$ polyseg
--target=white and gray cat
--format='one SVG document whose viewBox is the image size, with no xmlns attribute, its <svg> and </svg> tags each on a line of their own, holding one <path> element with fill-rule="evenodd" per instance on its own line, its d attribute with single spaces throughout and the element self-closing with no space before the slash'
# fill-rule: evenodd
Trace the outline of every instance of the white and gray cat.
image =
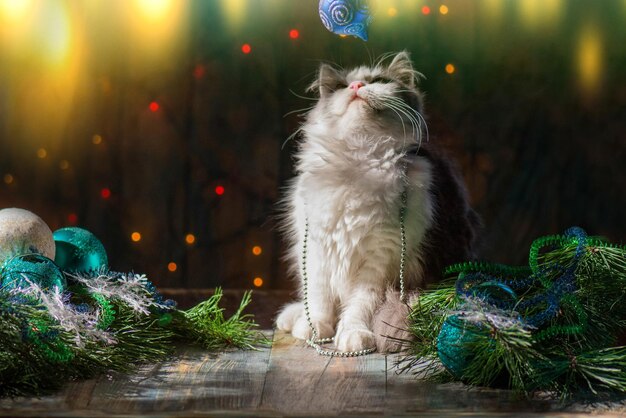
<svg viewBox="0 0 626 418">
<path fill-rule="evenodd" d="M 376 346 L 376 336 L 373 331 L 376 314 L 390 294 L 387 290 L 398 285 L 401 254 L 400 214 L 403 193 L 406 192 L 406 253 L 405 280 L 409 288 L 416 288 L 438 279 L 446 265 L 472 258 L 478 218 L 469 205 L 466 191 L 459 176 L 450 163 L 430 142 L 422 141 L 426 131 L 425 121 L 422 115 L 422 97 L 416 86 L 420 74 L 414 70 L 406 51 L 382 59 L 372 67 L 363 66 L 347 71 L 324 64 L 320 67 L 318 77 L 309 89 L 319 93 L 319 99 L 300 129 L 302 138 L 296 156 L 296 176 L 291 183 L 283 203 L 285 232 L 288 242 L 288 258 L 293 272 L 300 280 L 300 300 L 302 296 L 302 261 L 306 253 L 309 312 L 319 338 L 335 337 L 336 349 L 343 351 L 355 351 Z M 305 316 L 304 305 L 302 300 L 284 306 L 276 320 L 277 327 L 301 339 L 310 339 L 312 332 Z"/>
</svg>

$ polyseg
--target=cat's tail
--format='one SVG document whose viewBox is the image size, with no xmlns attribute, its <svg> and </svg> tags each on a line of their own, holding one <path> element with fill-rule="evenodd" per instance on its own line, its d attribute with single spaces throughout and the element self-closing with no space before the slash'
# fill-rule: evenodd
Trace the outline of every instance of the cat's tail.
<svg viewBox="0 0 626 418">
<path fill-rule="evenodd" d="M 409 329 L 409 318 L 410 308 L 416 300 L 419 292 L 413 292 L 408 294 L 405 301 L 400 301 L 400 292 L 394 288 L 389 288 L 386 293 L 384 302 L 375 313 L 373 319 L 373 332 L 376 338 L 376 348 L 379 353 L 392 353 L 402 351 L 406 349 L 414 338 Z"/>
</svg>

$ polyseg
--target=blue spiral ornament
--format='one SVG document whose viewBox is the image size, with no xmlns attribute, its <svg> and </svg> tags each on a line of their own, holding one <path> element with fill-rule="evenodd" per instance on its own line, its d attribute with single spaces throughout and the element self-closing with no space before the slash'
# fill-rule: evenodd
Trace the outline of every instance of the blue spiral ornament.
<svg viewBox="0 0 626 418">
<path fill-rule="evenodd" d="M 369 8 L 366 0 L 320 0 L 319 5 L 319 16 L 324 26 L 331 32 L 340 35 L 348 35 L 357 37 L 365 41 L 368 40 L 367 28 L 371 21 L 371 16 L 369 12 Z"/>
</svg>

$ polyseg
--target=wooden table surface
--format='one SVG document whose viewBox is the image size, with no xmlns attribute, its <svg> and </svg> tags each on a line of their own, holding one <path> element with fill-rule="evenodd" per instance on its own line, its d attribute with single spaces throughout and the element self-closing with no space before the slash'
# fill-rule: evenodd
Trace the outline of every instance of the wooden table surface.
<svg viewBox="0 0 626 418">
<path fill-rule="evenodd" d="M 502 417 L 509 416 L 530 417 L 547 416 L 551 417 L 606 416 L 626 416 L 626 403 L 584 404 L 563 405 L 549 400 L 526 400 L 509 391 L 469 388 L 461 384 L 435 384 L 419 380 L 409 375 L 397 375 L 394 366 L 396 357 L 376 354 L 355 358 L 330 358 L 320 356 L 312 349 L 282 332 L 266 331 L 273 341 L 273 346 L 255 351 L 228 351 L 215 355 L 198 349 L 182 348 L 169 360 L 157 364 L 141 366 L 133 375 L 109 374 L 93 380 L 71 383 L 54 395 L 38 398 L 0 399 L 0 416 L 90 417 L 105 416 L 133 417 L 142 416 L 158 417 L 237 416 L 271 417 L 280 416 L 393 416 L 456 417 Z"/>
</svg>

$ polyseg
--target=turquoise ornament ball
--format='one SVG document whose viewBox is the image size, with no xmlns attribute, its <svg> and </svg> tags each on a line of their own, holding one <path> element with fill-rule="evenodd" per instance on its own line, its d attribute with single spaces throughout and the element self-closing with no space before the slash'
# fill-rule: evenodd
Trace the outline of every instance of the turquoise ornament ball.
<svg viewBox="0 0 626 418">
<path fill-rule="evenodd" d="M 437 347 L 439 359 L 446 368 L 455 378 L 462 379 L 466 369 L 474 357 L 474 354 L 471 349 L 472 343 L 476 342 L 481 336 L 481 332 L 475 325 L 469 324 L 458 316 L 454 315 L 447 318 L 444 323 L 437 338 Z"/>
<path fill-rule="evenodd" d="M 53 236 L 56 247 L 55 263 L 64 271 L 76 273 L 84 273 L 98 271 L 102 269 L 108 269 L 108 258 L 104 247 L 94 234 L 84 229 L 76 227 L 67 227 L 54 231 Z"/>
<path fill-rule="evenodd" d="M 57 288 L 61 293 L 65 290 L 67 283 L 64 275 L 56 264 L 50 259 L 44 256 L 37 254 L 27 254 L 14 257 L 4 263 L 0 272 L 1 283 L 3 288 L 8 289 L 24 288 L 28 287 L 33 283 L 39 285 L 43 291 L 48 291 Z"/>
</svg>

